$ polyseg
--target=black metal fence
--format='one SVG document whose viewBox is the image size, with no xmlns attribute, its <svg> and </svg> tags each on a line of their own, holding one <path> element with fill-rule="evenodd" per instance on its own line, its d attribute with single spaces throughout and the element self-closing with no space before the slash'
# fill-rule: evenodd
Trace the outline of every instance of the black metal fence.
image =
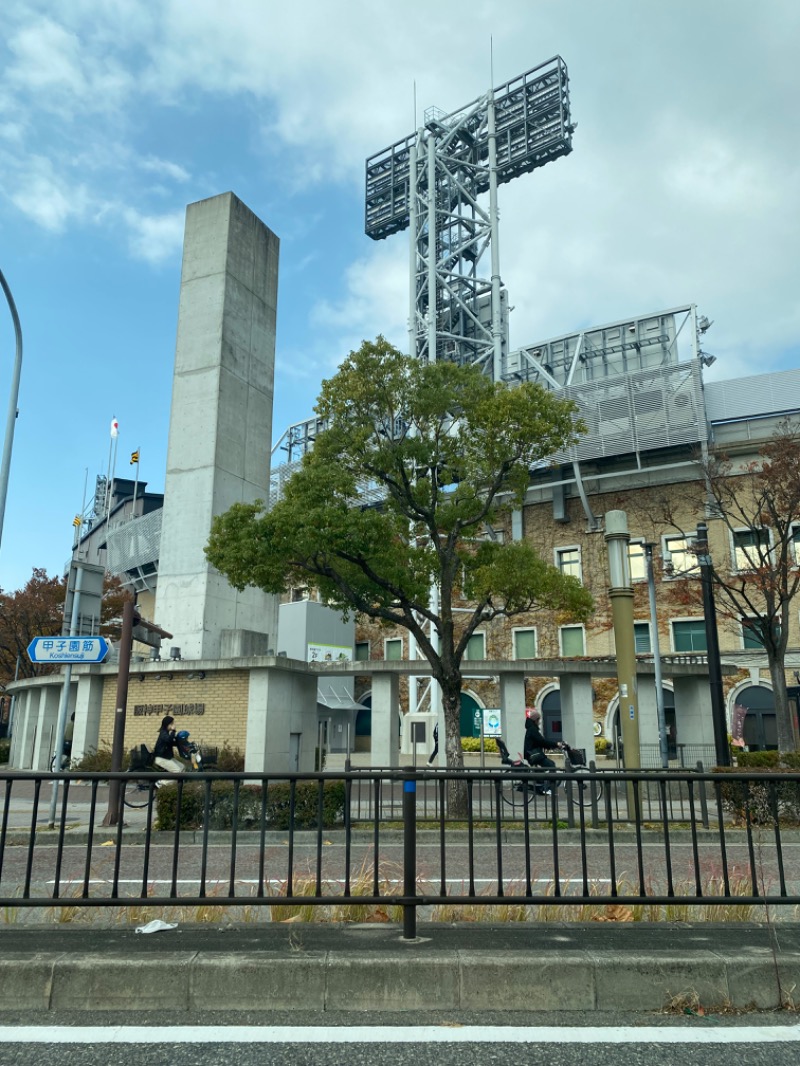
<svg viewBox="0 0 800 1066">
<path fill-rule="evenodd" d="M 274 777 L 237 773 L 185 774 L 160 789 L 158 775 L 141 775 L 142 788 L 127 775 L 0 773 L 0 907 L 162 907 L 210 905 L 285 908 L 396 908 L 407 938 L 416 935 L 417 915 L 458 917 L 460 908 L 514 907 L 535 915 L 558 908 L 639 907 L 639 918 L 697 906 L 736 911 L 769 903 L 794 908 L 800 899 L 800 773 L 707 773 L 699 771 L 546 773 L 523 770 L 432 771 L 378 770 Z M 124 782 L 110 826 L 101 823 L 109 801 L 109 778 Z M 53 829 L 47 829 L 52 783 L 61 783 Z"/>
</svg>

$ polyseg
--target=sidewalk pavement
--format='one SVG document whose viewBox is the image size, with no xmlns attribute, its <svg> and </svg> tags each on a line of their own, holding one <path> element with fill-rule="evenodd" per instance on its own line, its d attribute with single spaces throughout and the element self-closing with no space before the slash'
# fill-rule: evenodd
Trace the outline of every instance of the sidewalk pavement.
<svg viewBox="0 0 800 1066">
<path fill-rule="evenodd" d="M 72 927 L 0 927 L 0 1010 L 88 1010 L 141 1011 L 162 1009 L 167 993 L 172 1011 L 207 1010 L 403 1011 L 421 1013 L 438 1010 L 655 1011 L 701 1005 L 705 1008 L 770 1009 L 800 1001 L 800 926 L 742 924 L 652 925 L 610 923 L 588 924 L 419 925 L 421 936 L 414 942 L 403 941 L 400 927 L 386 924 L 194 925 L 142 936 L 131 929 Z"/>
</svg>

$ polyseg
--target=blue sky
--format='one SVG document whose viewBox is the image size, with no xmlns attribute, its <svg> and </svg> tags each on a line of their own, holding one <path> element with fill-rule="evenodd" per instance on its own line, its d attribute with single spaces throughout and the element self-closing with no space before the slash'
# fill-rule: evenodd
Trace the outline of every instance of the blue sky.
<svg viewBox="0 0 800 1066">
<path fill-rule="evenodd" d="M 320 383 L 352 348 L 381 332 L 401 346 L 405 342 L 407 249 L 405 234 L 376 244 L 363 235 L 364 158 L 412 131 L 414 87 L 419 111 L 433 105 L 450 112 L 490 87 L 490 38 L 497 84 L 559 53 L 569 67 L 573 118 L 579 123 L 571 156 L 501 188 L 501 273 L 512 303 L 511 346 L 531 343 L 578 328 L 691 302 L 715 322 L 704 346 L 718 358 L 708 377 L 720 379 L 800 365 L 798 286 L 800 138 L 796 137 L 800 6 L 795 0 L 670 0 L 669 4 L 640 0 L 446 0 L 385 5 L 371 0 L 302 0 L 292 6 L 264 0 L 4 0 L 0 59 L 0 264 L 17 302 L 24 334 L 25 356 L 0 562 L 0 587 L 10 591 L 24 584 L 35 565 L 59 574 L 70 553 L 73 515 L 82 508 L 85 481 L 107 471 L 110 417 L 120 420 L 118 474 L 127 476 L 129 451 L 141 447 L 141 476 L 154 491 L 163 491 L 185 204 L 232 189 L 281 239 L 274 434 L 310 414 Z M 5 418 L 15 346 L 10 318 L 0 302 L 0 411 Z"/>
</svg>

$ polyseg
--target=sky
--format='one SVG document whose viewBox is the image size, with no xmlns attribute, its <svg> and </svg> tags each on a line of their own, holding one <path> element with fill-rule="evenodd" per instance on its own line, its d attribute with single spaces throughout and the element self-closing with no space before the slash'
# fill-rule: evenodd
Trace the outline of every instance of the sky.
<svg viewBox="0 0 800 1066">
<path fill-rule="evenodd" d="M 152 491 L 163 492 L 185 206 L 231 189 L 281 240 L 273 435 L 311 414 L 321 383 L 361 341 L 382 334 L 402 348 L 406 345 L 408 233 L 373 243 L 363 232 L 364 159 L 410 133 L 431 105 L 448 113 L 557 54 L 568 64 L 574 134 L 572 154 L 500 188 L 501 277 L 510 294 L 512 349 L 585 327 L 692 303 L 713 322 L 703 349 L 717 357 L 707 381 L 800 366 L 798 62 L 800 4 L 793 0 L 503 0 L 410 0 L 391 5 L 371 0 L 236 0 L 4 0 L 0 62 L 0 264 L 17 304 L 23 331 L 24 359 L 0 557 L 0 588 L 11 591 L 25 584 L 35 566 L 60 575 L 70 555 L 73 519 L 108 468 L 111 418 L 119 420 L 117 476 L 130 476 L 129 452 L 141 449 L 140 477 Z M 0 297 L 0 417 L 4 434 L 14 358 L 12 319 Z"/>
</svg>

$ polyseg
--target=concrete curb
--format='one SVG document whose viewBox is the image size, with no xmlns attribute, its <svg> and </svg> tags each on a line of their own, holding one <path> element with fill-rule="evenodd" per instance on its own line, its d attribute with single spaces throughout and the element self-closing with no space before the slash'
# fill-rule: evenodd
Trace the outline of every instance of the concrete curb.
<svg viewBox="0 0 800 1066">
<path fill-rule="evenodd" d="M 0 960 L 4 1010 L 156 1010 L 162 1008 L 167 988 L 172 1010 L 205 1010 L 426 1011 L 455 1009 L 530 1010 L 532 990 L 535 985 L 537 1011 L 651 1011 L 698 1001 L 708 1008 L 775 1008 L 780 1006 L 774 959 L 769 951 L 751 951 L 725 958 L 712 950 L 683 954 L 593 957 L 589 952 L 570 952 L 548 957 L 467 950 L 443 950 L 421 943 L 386 952 L 286 951 L 282 953 L 161 951 L 143 954 L 8 952 Z M 778 965 L 783 988 L 790 992 L 800 984 L 800 957 L 780 956 Z"/>
<path fill-rule="evenodd" d="M 351 926 L 344 936 L 320 935 L 314 926 L 284 928 L 281 942 L 268 942 L 258 951 L 252 934 L 242 933 L 241 950 L 173 950 L 172 933 L 149 937 L 129 936 L 127 952 L 117 942 L 113 949 L 81 951 L 18 951 L 19 936 L 12 937 L 12 948 L 0 957 L 4 1011 L 155 1011 L 161 1009 L 168 988 L 172 1011 L 389 1011 L 421 1013 L 454 1010 L 528 1011 L 533 989 L 538 1012 L 655 1011 L 701 1002 L 705 1008 L 773 1008 L 781 1006 L 774 956 L 764 941 L 731 953 L 724 944 L 714 950 L 695 926 L 694 950 L 678 951 L 670 941 L 649 945 L 640 938 L 610 934 L 603 942 L 593 938 L 585 950 L 554 951 L 554 931 L 541 936 L 551 941 L 543 953 L 501 946 L 496 951 L 436 946 L 436 935 L 405 943 L 397 926 Z M 800 985 L 800 952 L 794 949 L 777 955 L 784 998 Z M 195 939 L 191 926 L 180 931 L 181 948 Z M 304 947 L 305 941 L 329 940 L 329 948 Z M 705 939 L 710 947 L 697 947 Z"/>
</svg>

